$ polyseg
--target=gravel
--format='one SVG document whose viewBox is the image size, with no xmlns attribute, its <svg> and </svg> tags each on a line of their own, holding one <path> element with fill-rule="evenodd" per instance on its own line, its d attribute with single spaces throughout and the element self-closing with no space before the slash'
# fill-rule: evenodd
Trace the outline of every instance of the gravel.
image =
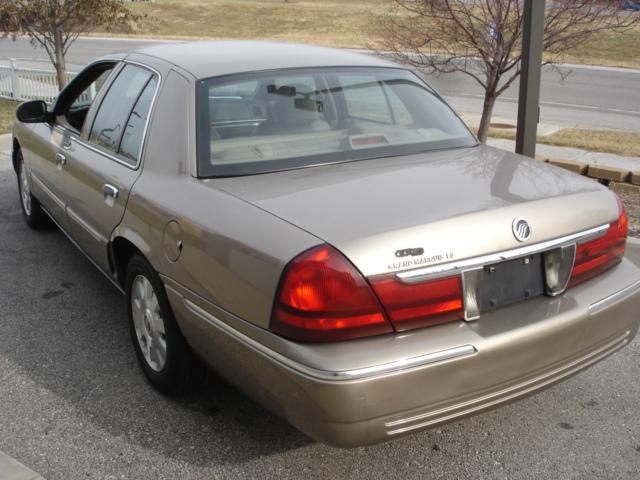
<svg viewBox="0 0 640 480">
<path fill-rule="evenodd" d="M 22 221 L 13 173 L 0 171 L 0 381 L 0 449 L 50 480 L 98 479 L 325 478 L 400 479 L 423 478 L 452 479 L 466 478 L 527 479 L 640 479 L 640 381 L 640 342 L 636 341 L 613 356 L 573 378 L 539 394 L 503 408 L 385 444 L 343 451 L 314 442 L 215 377 L 193 395 L 172 400 L 155 392 L 146 383 L 137 366 L 129 338 L 122 298 L 58 231 L 33 232 Z"/>
<path fill-rule="evenodd" d="M 629 235 L 631 236 L 640 238 L 640 192 L 629 192 L 617 191 L 618 194 L 625 205 L 629 218 Z"/>
</svg>

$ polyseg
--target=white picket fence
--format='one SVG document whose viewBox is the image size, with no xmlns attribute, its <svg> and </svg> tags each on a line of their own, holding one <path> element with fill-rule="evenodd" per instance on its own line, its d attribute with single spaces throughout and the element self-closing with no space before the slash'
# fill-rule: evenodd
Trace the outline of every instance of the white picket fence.
<svg viewBox="0 0 640 480">
<path fill-rule="evenodd" d="M 52 103 L 58 93 L 58 85 L 56 73 L 53 69 L 41 69 L 25 68 L 19 67 L 15 59 L 9 59 L 8 65 L 0 65 L 0 98 L 5 98 L 22 101 L 29 100 L 44 100 L 49 103 Z M 77 74 L 69 71 L 66 75 L 68 82 Z"/>
</svg>

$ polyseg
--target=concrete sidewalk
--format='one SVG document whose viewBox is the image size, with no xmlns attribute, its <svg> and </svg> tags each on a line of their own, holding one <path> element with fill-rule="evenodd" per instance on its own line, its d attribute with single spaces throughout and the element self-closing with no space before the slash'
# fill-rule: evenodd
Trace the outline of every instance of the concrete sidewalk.
<svg viewBox="0 0 640 480">
<path fill-rule="evenodd" d="M 12 138 L 11 134 L 4 134 L 0 136 L 0 171 L 12 168 L 11 157 L 12 143 Z"/>
<path fill-rule="evenodd" d="M 31 470 L 12 458 L 0 451 L 0 480 L 45 480 L 42 476 Z"/>
<path fill-rule="evenodd" d="M 542 144 L 538 144 L 536 148 L 536 158 L 548 161 L 553 164 L 596 179 L 623 183 L 634 184 L 633 188 L 640 193 L 640 156 L 623 156 L 609 153 L 595 152 L 577 148 L 564 147 Z M 516 131 L 516 121 L 510 118 L 494 116 L 492 116 L 491 126 L 500 126 L 506 131 Z M 515 151 L 515 141 L 490 137 L 487 143 L 494 147 L 509 151 Z M 538 135 L 545 137 L 550 136 L 566 127 L 542 122 L 538 124 Z M 477 128 L 480 122 L 481 115 L 462 112 L 460 116 L 470 128 Z"/>
<path fill-rule="evenodd" d="M 631 171 L 636 171 L 640 170 L 640 157 L 632 157 L 624 156 L 608 153 L 594 152 L 576 148 L 564 147 L 542 144 L 538 144 L 536 148 L 536 155 L 539 157 L 564 159 L 565 160 L 580 161 L 589 164 L 614 167 Z M 515 148 L 515 141 L 490 138 L 488 144 L 498 148 L 513 151 Z"/>
<path fill-rule="evenodd" d="M 516 132 L 517 126 L 517 121 L 512 118 L 497 116 L 499 115 L 492 115 L 490 126 L 495 129 L 497 125 L 504 125 L 506 131 L 511 131 Z M 569 127 L 566 126 L 542 122 L 537 124 L 537 136 L 548 136 Z M 481 120 L 481 115 L 479 114 L 467 112 L 457 112 L 466 124 L 471 128 L 477 129 Z"/>
</svg>

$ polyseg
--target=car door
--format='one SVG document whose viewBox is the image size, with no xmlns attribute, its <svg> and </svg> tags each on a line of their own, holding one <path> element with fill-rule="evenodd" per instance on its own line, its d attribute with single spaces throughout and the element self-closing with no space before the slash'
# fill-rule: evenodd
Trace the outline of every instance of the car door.
<svg viewBox="0 0 640 480">
<path fill-rule="evenodd" d="M 21 140 L 21 147 L 29 164 L 31 180 L 31 191 L 48 213 L 63 227 L 66 220 L 65 204 L 62 198 L 62 181 L 63 173 L 60 166 L 56 162 L 58 153 L 64 141 L 62 132 L 52 124 L 42 123 L 32 125 L 32 134 Z"/>
<path fill-rule="evenodd" d="M 74 133 L 79 134 L 90 109 L 101 88 L 105 84 L 117 62 L 113 61 L 104 61 L 91 65 L 82 71 L 60 94 L 53 108 L 55 120 L 51 123 L 33 124 L 33 133 L 22 147 L 28 151 L 33 192 L 43 206 L 63 228 L 67 229 L 64 172 L 66 152 L 71 146 L 71 138 Z"/>
<path fill-rule="evenodd" d="M 111 233 L 122 218 L 129 193 L 140 171 L 140 162 L 147 123 L 159 84 L 159 75 L 148 68 L 135 64 L 125 63 L 109 86 L 94 114 L 83 130 L 81 137 L 72 137 L 71 147 L 66 151 L 65 174 L 66 206 L 67 220 L 72 237 L 87 254 L 105 271 L 109 271 L 108 245 Z"/>
</svg>

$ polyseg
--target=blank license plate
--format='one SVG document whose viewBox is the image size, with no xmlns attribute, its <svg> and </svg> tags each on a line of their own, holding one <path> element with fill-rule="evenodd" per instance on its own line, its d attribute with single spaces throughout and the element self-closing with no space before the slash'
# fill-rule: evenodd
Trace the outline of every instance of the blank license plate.
<svg viewBox="0 0 640 480">
<path fill-rule="evenodd" d="M 479 284 L 479 309 L 481 313 L 494 310 L 507 305 L 544 294 L 543 266 L 541 254 L 526 257 L 490 265 L 484 267 Z"/>
</svg>

